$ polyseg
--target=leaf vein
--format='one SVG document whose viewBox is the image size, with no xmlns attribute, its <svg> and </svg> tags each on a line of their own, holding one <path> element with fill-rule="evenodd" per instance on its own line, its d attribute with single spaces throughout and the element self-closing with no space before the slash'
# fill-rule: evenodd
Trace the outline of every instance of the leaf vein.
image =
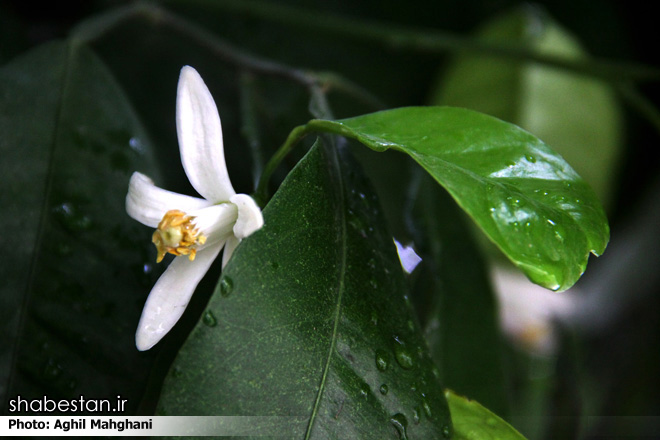
<svg viewBox="0 0 660 440">
<path fill-rule="evenodd" d="M 344 187 L 338 160 L 336 150 L 332 150 L 332 165 L 338 176 L 338 207 L 341 214 L 341 228 L 340 232 L 341 250 L 339 257 L 340 261 L 338 278 L 336 287 L 337 293 L 337 300 L 334 313 L 334 324 L 329 348 L 321 380 L 310 418 L 305 436 L 305 440 L 309 440 L 315 420 L 318 414 L 321 400 L 325 387 L 330 366 L 333 354 L 335 350 L 342 303 L 342 299 L 345 288 L 345 283 L 347 252 L 347 223 L 346 214 L 344 208 L 345 199 L 344 194 Z M 328 149 L 325 149 L 327 155 Z"/>
</svg>

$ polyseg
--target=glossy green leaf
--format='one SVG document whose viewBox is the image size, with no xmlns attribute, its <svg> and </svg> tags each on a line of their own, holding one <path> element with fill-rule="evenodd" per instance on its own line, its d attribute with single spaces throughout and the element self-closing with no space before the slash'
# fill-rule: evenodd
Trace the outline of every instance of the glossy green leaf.
<svg viewBox="0 0 660 440">
<path fill-rule="evenodd" d="M 464 107 L 483 112 L 520 126 L 544 140 L 563 156 L 594 189 L 603 202 L 609 200 L 621 145 L 621 112 L 612 88 L 601 81 L 528 62 L 507 60 L 501 58 L 463 54 L 455 57 L 441 77 L 436 91 L 431 99 L 431 104 Z M 557 56 L 573 60 L 587 60 L 588 56 L 576 38 L 555 22 L 539 8 L 523 7 L 499 16 L 482 26 L 476 33 L 476 39 L 511 46 L 524 47 L 535 53 Z"/>
<path fill-rule="evenodd" d="M 419 327 L 415 324 L 404 277 L 391 236 L 387 231 L 377 202 L 351 157 L 345 152 L 316 145 L 289 175 L 264 211 L 265 227 L 243 241 L 228 264 L 204 316 L 179 353 L 163 387 L 159 414 L 168 415 L 245 415 L 301 417 L 302 422 L 283 435 L 293 438 L 438 438 L 451 434 L 447 406 Z"/>
<path fill-rule="evenodd" d="M 603 252 L 609 239 L 609 229 L 604 212 L 593 191 L 566 162 L 539 139 L 518 127 L 489 116 L 465 109 L 446 107 L 405 107 L 342 120 L 311 120 L 304 129 L 332 132 L 356 139 L 376 151 L 392 149 L 408 154 L 445 188 L 494 243 L 534 282 L 554 290 L 570 288 L 585 270 L 590 251 L 598 255 Z"/>
<path fill-rule="evenodd" d="M 408 223 L 413 225 L 413 236 L 417 251 L 424 260 L 415 271 L 412 298 L 422 319 L 422 325 L 432 356 L 440 372 L 441 381 L 447 387 L 482 403 L 495 412 L 504 416 L 508 413 L 508 395 L 503 362 L 503 346 L 497 314 L 496 299 L 490 285 L 484 261 L 470 230 L 466 218 L 448 194 L 440 187 L 422 170 L 418 169 L 409 196 L 413 203 Z"/>
<path fill-rule="evenodd" d="M 510 425 L 499 417 L 475 401 L 464 398 L 448 390 L 445 394 L 450 408 L 452 420 L 454 424 L 454 440 L 525 440 L 525 438 Z"/>
<path fill-rule="evenodd" d="M 137 169 L 154 175 L 147 139 L 129 103 L 102 63 L 87 48 L 71 43 L 53 43 L 38 48 L 14 60 L 0 69 L 0 139 L 3 211 L 0 216 L 4 254 L 0 272 L 0 330 L 3 342 L 0 346 L 0 410 L 4 413 L 9 400 L 19 395 L 25 399 L 47 396 L 52 399 L 85 397 L 116 399 L 118 394 L 127 400 L 126 412 L 135 412 L 140 402 L 153 356 L 138 353 L 134 344 L 134 333 L 144 299 L 157 274 L 151 263 L 153 256 L 141 243 L 148 242 L 150 232 L 125 215 L 124 204 L 130 172 Z"/>
</svg>

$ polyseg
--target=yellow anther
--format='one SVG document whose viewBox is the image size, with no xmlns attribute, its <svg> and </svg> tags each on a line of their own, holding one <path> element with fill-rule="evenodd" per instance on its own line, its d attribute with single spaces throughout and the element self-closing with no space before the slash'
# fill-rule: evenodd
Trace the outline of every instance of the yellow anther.
<svg viewBox="0 0 660 440">
<path fill-rule="evenodd" d="M 195 217 L 178 210 L 170 210 L 164 215 L 152 237 L 152 241 L 155 245 L 158 253 L 157 258 L 157 262 L 161 262 L 166 254 L 170 253 L 177 256 L 183 255 L 187 255 L 191 261 L 194 260 L 197 250 L 195 246 L 206 243 L 206 237 L 200 233 L 193 222 Z"/>
</svg>

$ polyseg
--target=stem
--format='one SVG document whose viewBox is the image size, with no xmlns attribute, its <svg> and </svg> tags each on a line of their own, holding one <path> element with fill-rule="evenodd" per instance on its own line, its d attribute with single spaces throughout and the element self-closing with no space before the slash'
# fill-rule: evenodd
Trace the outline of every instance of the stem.
<svg viewBox="0 0 660 440">
<path fill-rule="evenodd" d="M 517 60 L 530 61 L 545 65 L 612 81 L 631 80 L 635 81 L 652 80 L 660 80 L 660 69 L 642 65 L 617 61 L 592 59 L 588 60 L 571 60 L 559 56 L 536 53 L 526 48 L 509 46 L 481 41 L 431 29 L 421 29 L 395 25 L 388 23 L 343 17 L 329 13 L 321 15 L 315 12 L 275 3 L 256 0 L 220 0 L 214 1 L 196 0 L 196 2 L 210 8 L 215 8 L 282 24 L 291 27 L 313 29 L 314 33 L 322 32 L 355 40 L 371 42 L 397 50 L 408 50 L 430 53 L 457 52 L 468 52 Z"/>
<path fill-rule="evenodd" d="M 259 177 L 262 173 L 265 161 L 261 149 L 261 142 L 259 134 L 259 125 L 258 121 L 255 85 L 255 78 L 250 72 L 242 72 L 239 76 L 239 94 L 241 121 L 241 133 L 247 144 L 252 157 L 253 165 L 252 172 L 255 188 L 258 183 Z"/>
<path fill-rule="evenodd" d="M 147 21 L 153 26 L 162 26 L 175 31 L 190 39 L 196 44 L 205 48 L 228 64 L 232 65 L 241 70 L 280 78 L 297 83 L 307 88 L 318 86 L 339 91 L 351 96 L 379 110 L 385 107 L 382 102 L 365 89 L 335 73 L 307 71 L 292 67 L 250 54 L 233 46 L 197 24 L 151 3 L 138 2 L 128 6 L 116 9 L 87 20 L 72 30 L 72 39 L 88 43 L 98 40 L 125 22 L 131 19 L 141 19 Z"/>
<path fill-rule="evenodd" d="M 309 125 L 302 125 L 296 127 L 292 130 L 282 146 L 274 154 L 266 165 L 260 178 L 255 192 L 254 197 L 258 204 L 263 208 L 268 198 L 268 182 L 272 174 L 278 167 L 284 158 L 288 155 L 295 145 L 313 130 Z"/>
</svg>

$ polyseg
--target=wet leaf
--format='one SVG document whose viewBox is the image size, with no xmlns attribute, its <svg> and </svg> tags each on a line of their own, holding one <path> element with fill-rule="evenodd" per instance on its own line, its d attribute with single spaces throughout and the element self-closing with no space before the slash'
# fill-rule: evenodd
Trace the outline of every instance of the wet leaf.
<svg viewBox="0 0 660 440">
<path fill-rule="evenodd" d="M 0 69 L 0 138 L 3 214 L 0 218 L 4 248 L 10 250 L 0 267 L 0 327 L 3 343 L 0 349 L 0 392 L 3 413 L 9 400 L 19 395 L 24 399 L 47 396 L 51 399 L 84 397 L 115 400 L 119 394 L 128 401 L 125 410 L 134 414 L 140 402 L 152 356 L 139 354 L 134 345 L 134 331 L 145 297 L 158 271 L 151 265 L 153 256 L 141 243 L 148 242 L 149 232 L 125 215 L 124 202 L 130 173 L 136 168 L 154 175 L 149 143 L 130 105 L 110 74 L 90 50 L 72 43 L 53 43 L 35 49 Z"/>
<path fill-rule="evenodd" d="M 404 277 L 391 236 L 387 231 L 376 199 L 354 162 L 343 149 L 338 151 L 317 144 L 291 173 L 264 211 L 265 227 L 242 242 L 226 268 L 206 313 L 215 319 L 200 322 L 180 352 L 165 383 L 158 413 L 166 415 L 235 415 L 298 416 L 303 421 L 284 434 L 296 438 L 442 438 L 451 431 L 446 404 L 419 327 L 415 324 Z"/>
<path fill-rule="evenodd" d="M 454 58 L 439 82 L 437 90 L 431 100 L 433 104 L 462 107 L 484 112 L 522 127 L 545 141 L 564 157 L 594 189 L 603 203 L 609 200 L 621 144 L 621 110 L 611 86 L 595 79 L 527 62 L 464 54 Z M 526 48 L 535 53 L 557 56 L 573 60 L 588 60 L 588 56 L 577 39 L 538 8 L 527 6 L 499 16 L 488 22 L 476 32 L 476 38 L 493 43 Z"/>
<path fill-rule="evenodd" d="M 464 109 L 447 107 L 406 107 L 336 121 L 312 119 L 305 129 L 331 132 L 356 139 L 376 151 L 391 149 L 408 154 L 445 188 L 493 242 L 534 282 L 554 290 L 570 288 L 586 269 L 589 253 L 602 254 L 609 239 L 609 228 L 604 212 L 593 191 L 566 162 L 539 139 L 516 126 L 483 114 Z"/>
</svg>

